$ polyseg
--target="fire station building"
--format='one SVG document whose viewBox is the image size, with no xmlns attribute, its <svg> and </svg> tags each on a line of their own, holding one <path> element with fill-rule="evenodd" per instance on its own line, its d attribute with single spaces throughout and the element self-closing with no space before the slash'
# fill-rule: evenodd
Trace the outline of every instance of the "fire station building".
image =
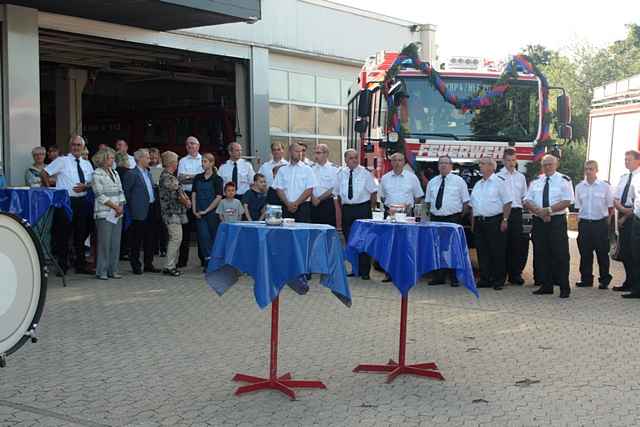
<svg viewBox="0 0 640 427">
<path fill-rule="evenodd" d="M 334 161 L 338 163 L 345 145 L 345 115 L 347 95 L 365 59 L 381 50 L 398 50 L 411 41 L 420 41 L 427 60 L 435 53 L 435 27 L 389 17 L 323 0 L 4 0 L 0 0 L 1 82 L 0 166 L 9 185 L 22 186 L 25 169 L 32 163 L 31 148 L 56 145 L 65 153 L 70 134 L 82 133 L 92 151 L 101 143 L 113 144 L 116 138 L 126 138 L 131 149 L 152 146 L 184 153 L 183 142 L 188 135 L 195 135 L 201 141 L 201 149 L 223 157 L 228 142 L 241 142 L 247 158 L 268 158 L 270 141 L 328 143 Z"/>
</svg>

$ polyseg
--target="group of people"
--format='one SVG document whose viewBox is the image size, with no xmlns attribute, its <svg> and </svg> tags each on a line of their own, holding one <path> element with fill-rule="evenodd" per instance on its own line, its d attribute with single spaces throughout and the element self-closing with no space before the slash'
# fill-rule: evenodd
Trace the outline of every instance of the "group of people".
<svg viewBox="0 0 640 427">
<path fill-rule="evenodd" d="M 172 151 L 161 153 L 156 149 L 139 149 L 129 156 L 126 140 L 116 140 L 115 150 L 103 144 L 90 162 L 87 158 L 85 140 L 77 134 L 70 140 L 68 156 L 60 156 L 54 148 L 47 153 L 41 146 L 33 150 L 34 164 L 26 172 L 25 179 L 30 186 L 53 186 L 67 190 L 71 198 L 72 222 L 60 211 L 54 218 L 53 237 L 54 251 L 63 270 L 68 267 L 69 245 L 72 236 L 76 272 L 94 274 L 100 279 L 119 278 L 118 263 L 124 245 L 134 274 L 162 271 L 165 275 L 178 276 L 188 262 L 191 230 L 196 229 L 200 264 L 205 267 L 220 222 L 264 219 L 266 205 L 281 205 L 284 216 L 298 221 L 332 225 L 342 230 L 347 239 L 355 220 L 370 218 L 380 199 L 386 217 L 400 208 L 409 211 L 423 200 L 429 208 L 431 221 L 461 223 L 468 214 L 478 257 L 480 279 L 477 286 L 500 290 L 508 283 L 523 285 L 522 273 L 527 259 L 528 245 L 522 245 L 524 208 L 533 214 L 532 229 L 534 280 L 539 287 L 534 295 L 554 294 L 554 286 L 560 287 L 560 298 L 569 298 L 569 248 L 567 232 L 567 210 L 574 203 L 579 212 L 580 287 L 593 286 L 593 253 L 597 257 L 599 268 L 599 288 L 607 289 L 612 279 L 609 269 L 609 222 L 615 209 L 619 212 L 620 252 L 627 277 L 623 284 L 612 289 L 629 292 L 625 297 L 640 298 L 640 254 L 640 224 L 640 195 L 640 153 L 631 150 L 625 154 L 625 164 L 629 170 L 615 190 L 597 178 L 597 161 L 590 160 L 585 163 L 585 179 L 573 189 L 570 178 L 557 172 L 558 158 L 547 154 L 542 160 L 542 174 L 528 186 L 524 175 L 517 170 L 517 155 L 514 149 L 504 150 L 503 167 L 498 173 L 494 158 L 482 158 L 479 162 L 481 177 L 469 192 L 466 181 L 453 171 L 453 160 L 446 155 L 438 158 L 438 175 L 431 177 L 425 189 L 400 152 L 390 156 L 392 169 L 378 180 L 360 162 L 359 154 L 353 148 L 345 151 L 343 168 L 329 162 L 329 148 L 324 144 L 315 145 L 313 162 L 306 158 L 306 145 L 293 142 L 286 156 L 284 145 L 274 142 L 271 146 L 272 159 L 264 162 L 256 174 L 251 163 L 243 158 L 241 144 L 231 143 L 228 148 L 229 159 L 217 169 L 214 154 L 200 152 L 199 140 L 191 136 L 185 140 L 187 155 L 181 159 Z M 86 267 L 84 243 L 91 230 L 95 230 L 97 245 L 95 272 Z M 437 270 L 429 285 L 458 284 L 453 270 Z M 361 253 L 358 268 L 361 279 L 370 280 L 371 258 Z M 157 253 L 167 257 L 163 270 L 154 267 L 154 257 Z"/>
</svg>

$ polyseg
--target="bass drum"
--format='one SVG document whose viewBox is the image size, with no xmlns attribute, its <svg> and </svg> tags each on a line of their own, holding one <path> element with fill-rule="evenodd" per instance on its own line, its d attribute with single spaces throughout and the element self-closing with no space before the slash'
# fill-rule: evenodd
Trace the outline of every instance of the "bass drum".
<svg viewBox="0 0 640 427">
<path fill-rule="evenodd" d="M 6 356 L 16 351 L 29 340 L 36 342 L 35 330 L 43 310 L 46 296 L 47 275 L 44 256 L 39 239 L 26 221 L 14 215 L 0 212 L 0 367 L 4 367 L 6 363 Z"/>
</svg>

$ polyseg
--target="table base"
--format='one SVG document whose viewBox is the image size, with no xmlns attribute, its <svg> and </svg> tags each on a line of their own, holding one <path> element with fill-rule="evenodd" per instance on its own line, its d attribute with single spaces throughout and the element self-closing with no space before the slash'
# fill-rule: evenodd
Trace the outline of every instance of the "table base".
<svg viewBox="0 0 640 427">
<path fill-rule="evenodd" d="M 290 373 L 278 376 L 277 369 L 278 335 L 279 309 L 279 296 L 272 301 L 272 310 L 270 346 L 270 362 L 269 377 L 265 378 L 242 374 L 235 374 L 233 381 L 250 383 L 248 385 L 242 386 L 236 390 L 235 395 L 238 396 L 247 393 L 263 390 L 276 390 L 288 396 L 291 400 L 295 400 L 295 393 L 293 388 L 311 388 L 326 389 L 326 387 L 322 382 L 313 380 L 294 380 Z"/>
<path fill-rule="evenodd" d="M 408 302 L 408 296 L 402 296 L 401 305 L 400 337 L 399 342 L 399 364 L 392 359 L 386 364 L 359 364 L 352 372 L 379 373 L 389 372 L 386 382 L 390 383 L 401 375 L 406 374 L 431 378 L 441 380 L 445 379 L 438 371 L 437 365 L 433 362 L 421 363 L 408 365 L 405 363 L 406 349 L 407 316 Z"/>
<path fill-rule="evenodd" d="M 270 389 L 279 391 L 288 396 L 291 400 L 295 400 L 295 393 L 293 388 L 311 388 L 326 389 L 326 387 L 321 381 L 307 380 L 293 380 L 291 374 L 288 373 L 276 378 L 263 378 L 241 374 L 236 374 L 233 379 L 235 381 L 248 382 L 249 384 L 238 388 L 234 394 L 238 396 L 247 393 L 262 390 Z"/>
</svg>

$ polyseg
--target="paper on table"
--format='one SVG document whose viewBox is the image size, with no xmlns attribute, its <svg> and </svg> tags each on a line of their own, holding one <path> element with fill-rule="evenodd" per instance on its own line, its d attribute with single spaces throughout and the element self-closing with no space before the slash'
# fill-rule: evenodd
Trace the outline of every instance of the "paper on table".
<svg viewBox="0 0 640 427">
<path fill-rule="evenodd" d="M 116 216 L 116 212 L 114 209 L 110 209 L 110 210 L 105 219 L 109 222 L 116 224 L 118 223 L 119 217 Z"/>
</svg>

